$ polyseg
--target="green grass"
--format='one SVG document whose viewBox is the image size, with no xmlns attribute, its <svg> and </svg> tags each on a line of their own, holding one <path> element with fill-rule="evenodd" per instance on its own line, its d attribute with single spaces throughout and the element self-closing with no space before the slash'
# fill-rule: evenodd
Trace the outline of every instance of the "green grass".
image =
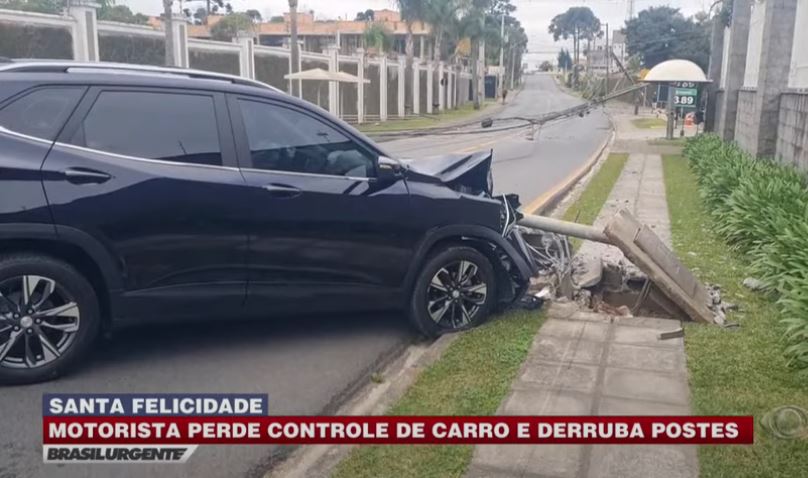
<svg viewBox="0 0 808 478">
<path fill-rule="evenodd" d="M 747 290 L 740 283 L 749 275 L 748 264 L 711 231 L 711 220 L 700 199 L 695 177 L 682 156 L 663 156 L 663 162 L 674 249 L 685 264 L 704 282 L 721 285 L 723 300 L 740 305 L 740 311 L 729 316 L 728 321 L 740 323 L 740 328 L 727 330 L 718 327 L 693 324 L 687 325 L 685 341 L 694 413 L 700 415 L 755 415 L 755 444 L 751 446 L 701 446 L 699 452 L 701 477 L 788 477 L 805 476 L 808 469 L 808 439 L 783 440 L 772 437 L 759 422 L 768 411 L 783 405 L 796 405 L 808 409 L 808 376 L 787 367 L 782 352 L 781 338 L 783 331 L 779 325 L 777 309 L 769 297 Z"/>
<path fill-rule="evenodd" d="M 596 219 L 623 169 L 628 158 L 628 154 L 622 153 L 611 153 L 592 178 L 583 192 L 574 203 L 569 206 L 562 217 L 563 220 L 591 225 Z M 576 250 L 582 241 L 576 238 L 571 238 L 571 244 Z"/>
<path fill-rule="evenodd" d="M 483 111 L 497 102 L 493 100 L 487 100 L 483 104 L 481 110 L 474 110 L 472 103 L 467 103 L 456 109 L 446 110 L 443 113 L 431 115 L 422 115 L 414 118 L 390 120 L 385 122 L 373 123 L 366 123 L 356 126 L 361 131 L 367 133 L 375 133 L 401 131 L 438 127 L 450 121 L 457 121 L 470 117 Z"/>
<path fill-rule="evenodd" d="M 641 129 L 664 128 L 666 125 L 666 120 L 659 118 L 638 118 L 636 119 L 632 119 L 631 121 L 634 126 Z"/>
<path fill-rule="evenodd" d="M 415 383 L 388 413 L 392 415 L 493 415 L 506 395 L 543 320 L 543 313 L 520 310 L 510 312 L 480 327 L 464 333 L 450 345 L 441 358 L 421 374 Z M 473 450 L 473 446 L 362 446 L 354 450 L 336 469 L 333 476 L 340 478 L 372 477 L 461 477 L 470 462 Z"/>
</svg>

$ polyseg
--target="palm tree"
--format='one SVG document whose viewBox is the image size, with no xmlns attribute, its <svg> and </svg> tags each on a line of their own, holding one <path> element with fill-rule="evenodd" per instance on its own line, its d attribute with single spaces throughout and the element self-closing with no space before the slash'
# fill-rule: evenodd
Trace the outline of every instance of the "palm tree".
<svg viewBox="0 0 808 478">
<path fill-rule="evenodd" d="M 381 23 L 373 22 L 374 23 L 369 23 L 365 29 L 363 36 L 367 47 L 375 47 L 378 53 L 382 54 L 389 49 L 392 44 L 393 38 L 392 32 Z"/>
<path fill-rule="evenodd" d="M 397 0 L 402 20 L 405 22 L 407 32 L 405 46 L 406 61 L 405 78 L 412 82 L 413 74 L 414 49 L 413 38 L 413 23 L 416 21 L 423 21 L 425 10 L 427 0 Z M 409 113 L 413 108 L 412 88 L 405 88 L 405 111 Z"/>
<path fill-rule="evenodd" d="M 440 61 L 442 57 L 443 40 L 449 32 L 456 28 L 459 20 L 458 17 L 459 0 L 427 0 L 425 11 L 425 20 L 431 25 L 434 44 L 434 49 L 433 60 Z"/>
<path fill-rule="evenodd" d="M 459 23 L 459 37 L 470 39 L 470 45 L 471 53 L 470 62 L 472 70 L 472 94 L 474 109 L 480 109 L 481 105 L 481 101 L 479 97 L 479 76 L 481 72 L 478 69 L 479 47 L 480 39 L 484 37 L 486 31 L 485 24 L 485 8 L 488 4 L 488 0 L 472 0 L 468 5 Z"/>
</svg>

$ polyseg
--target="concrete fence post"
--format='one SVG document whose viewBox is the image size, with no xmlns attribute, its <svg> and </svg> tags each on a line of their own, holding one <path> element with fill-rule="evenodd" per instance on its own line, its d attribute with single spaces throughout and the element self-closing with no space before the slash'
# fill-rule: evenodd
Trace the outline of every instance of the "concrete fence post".
<svg viewBox="0 0 808 478">
<path fill-rule="evenodd" d="M 329 100 L 329 112 L 334 115 L 338 116 L 340 115 L 339 106 L 339 82 L 331 81 L 328 82 Z M 339 71 L 339 48 L 335 45 L 329 45 L 327 49 L 329 71 L 334 73 Z"/>
<path fill-rule="evenodd" d="M 387 90 L 388 86 L 387 81 L 387 57 L 383 55 L 379 59 L 379 77 L 380 81 L 379 88 L 379 106 L 380 121 L 387 121 L 388 117 L 387 104 Z"/>
<path fill-rule="evenodd" d="M 234 41 L 240 46 L 239 58 L 240 62 L 240 76 L 251 79 L 255 79 L 255 58 L 254 43 L 252 35 L 248 32 L 239 31 Z"/>
<path fill-rule="evenodd" d="M 716 131 L 725 141 L 732 141 L 735 137 L 735 129 L 737 114 L 739 93 L 744 80 L 751 12 L 751 0 L 733 0 L 733 7 L 732 22 L 730 27 L 728 57 L 726 64 L 726 70 L 723 74 L 726 78 L 720 114 L 718 114 L 719 122 Z"/>
<path fill-rule="evenodd" d="M 406 59 L 403 57 L 398 57 L 398 95 L 397 99 L 398 103 L 398 115 L 401 119 L 406 117 L 405 103 L 406 85 Z"/>
<path fill-rule="evenodd" d="M 750 142 L 747 137 L 739 138 L 739 127 L 736 123 L 736 140 L 743 145 L 748 145 L 747 150 L 752 154 L 758 156 L 775 156 L 778 130 L 781 94 L 787 90 L 791 61 L 797 5 L 796 0 L 766 0 L 763 4 L 765 8 L 760 63 L 757 83 L 754 116 L 752 123 L 757 131 L 744 133 L 755 139 Z"/>
<path fill-rule="evenodd" d="M 454 65 L 449 65 L 447 76 L 447 108 L 451 110 L 454 106 Z"/>
<path fill-rule="evenodd" d="M 172 17 L 174 48 L 174 65 L 178 67 L 185 68 L 189 68 L 189 57 L 187 23 L 185 16 L 179 13 L 175 13 Z"/>
<path fill-rule="evenodd" d="M 365 50 L 362 48 L 357 48 L 356 52 L 357 58 L 357 76 L 359 80 L 357 84 L 357 123 L 361 125 L 364 121 L 365 113 L 364 97 L 365 89 L 364 85 L 365 75 Z"/>
<path fill-rule="evenodd" d="M 427 83 L 426 88 L 427 97 L 426 108 L 427 109 L 426 114 L 433 114 L 433 85 L 433 66 L 431 62 L 428 62 L 426 65 L 427 78 L 426 79 Z"/>
<path fill-rule="evenodd" d="M 87 0 L 73 0 L 68 7 L 68 13 L 75 21 L 75 26 L 73 32 L 73 60 L 88 62 L 100 61 L 98 42 L 97 17 L 97 11 L 100 7 L 100 4 Z"/>
<path fill-rule="evenodd" d="M 420 115 L 420 69 L 419 65 L 420 61 L 414 61 L 413 63 L 412 74 L 413 104 L 412 106 L 414 115 Z"/>
<path fill-rule="evenodd" d="M 444 111 L 446 104 L 446 100 L 447 82 L 444 78 L 444 62 L 441 60 L 438 64 L 438 93 L 439 97 L 438 99 L 439 111 Z"/>
</svg>

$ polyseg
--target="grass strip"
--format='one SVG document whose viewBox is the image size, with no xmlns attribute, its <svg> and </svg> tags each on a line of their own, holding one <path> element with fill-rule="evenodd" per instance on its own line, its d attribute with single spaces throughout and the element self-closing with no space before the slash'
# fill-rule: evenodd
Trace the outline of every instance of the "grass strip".
<svg viewBox="0 0 808 478">
<path fill-rule="evenodd" d="M 611 153 L 591 179 L 583 193 L 566 210 L 562 218 L 564 220 L 590 225 L 594 222 L 611 192 L 624 167 L 629 155 L 625 153 Z M 570 238 L 571 247 L 576 250 L 582 241 L 576 238 Z"/>
<path fill-rule="evenodd" d="M 493 415 L 509 390 L 511 383 L 525 358 L 534 337 L 543 320 L 543 314 L 536 311 L 515 310 L 504 314 L 480 327 L 464 333 L 450 345 L 441 358 L 421 374 L 415 383 L 389 412 L 390 415 Z M 473 446 L 362 446 L 353 450 L 351 454 L 337 466 L 333 476 L 340 478 L 374 477 L 459 477 L 464 473 L 472 457 Z"/>
<path fill-rule="evenodd" d="M 413 118 L 390 120 L 384 122 L 372 123 L 365 123 L 355 126 L 361 131 L 367 133 L 378 133 L 385 132 L 406 131 L 436 127 L 444 126 L 444 124 L 453 121 L 457 121 L 468 118 L 485 111 L 490 106 L 497 103 L 493 100 L 484 102 L 480 110 L 475 110 L 472 103 L 467 103 L 455 109 L 446 110 L 441 113 L 430 115 L 422 115 Z"/>
<path fill-rule="evenodd" d="M 630 120 L 636 128 L 645 129 L 664 128 L 667 124 L 665 119 L 659 118 L 639 118 Z"/>
<path fill-rule="evenodd" d="M 749 276 L 748 264 L 738 255 L 732 252 L 723 240 L 711 231 L 711 220 L 700 199 L 695 176 L 682 156 L 663 156 L 666 190 L 674 248 L 681 260 L 704 282 L 721 285 L 723 300 L 740 305 L 739 312 L 731 314 L 727 320 L 741 324 L 738 329 L 730 329 L 694 324 L 687 325 L 685 340 L 693 410 L 696 415 L 755 415 L 755 444 L 751 446 L 703 446 L 699 448 L 700 473 L 701 477 L 783 477 L 804 476 L 808 467 L 808 440 L 804 438 L 791 440 L 777 439 L 761 426 L 760 420 L 771 410 L 784 405 L 796 405 L 808 410 L 808 376 L 788 368 L 782 353 L 781 339 L 783 331 L 778 322 L 778 313 L 774 303 L 764 295 L 747 290 L 742 285 L 743 279 Z"/>
</svg>

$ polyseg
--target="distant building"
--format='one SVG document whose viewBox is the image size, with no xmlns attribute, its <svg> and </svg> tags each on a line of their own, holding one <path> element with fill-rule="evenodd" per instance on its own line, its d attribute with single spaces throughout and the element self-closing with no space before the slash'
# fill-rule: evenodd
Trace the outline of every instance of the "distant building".
<svg viewBox="0 0 808 478">
<path fill-rule="evenodd" d="M 374 21 L 330 20 L 315 20 L 313 11 L 297 13 L 298 37 L 305 51 L 324 52 L 329 45 L 338 44 L 342 54 L 353 54 L 359 47 L 368 48 L 364 41 L 364 31 L 370 23 L 380 23 L 394 35 L 392 51 L 404 54 L 407 32 L 405 22 L 401 21 L 400 13 L 392 9 L 374 10 Z M 255 24 L 255 31 L 259 44 L 269 46 L 284 46 L 288 44 L 290 33 L 289 13 L 284 13 L 282 22 L 261 22 Z M 413 29 L 415 55 L 423 58 L 431 56 L 432 43 L 430 36 L 432 27 L 422 22 L 414 22 Z M 188 25 L 188 33 L 190 37 L 206 39 L 211 37 L 210 28 L 224 16 L 218 15 L 209 15 L 206 25 Z"/>
</svg>

